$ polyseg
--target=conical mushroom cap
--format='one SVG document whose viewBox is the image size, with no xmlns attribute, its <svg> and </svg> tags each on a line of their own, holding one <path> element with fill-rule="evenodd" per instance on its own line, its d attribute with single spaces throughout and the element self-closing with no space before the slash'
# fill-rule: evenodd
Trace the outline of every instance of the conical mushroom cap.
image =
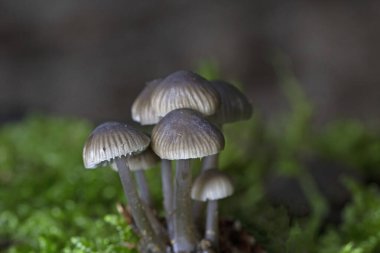
<svg viewBox="0 0 380 253">
<path fill-rule="evenodd" d="M 199 158 L 218 153 L 224 148 L 224 139 L 223 135 L 218 128 L 202 117 L 202 116 L 199 112 L 189 109 L 177 109 L 167 114 L 152 130 L 152 148 L 157 155 L 163 159 L 173 160 Z"/>
<path fill-rule="evenodd" d="M 151 148 L 149 148 L 139 154 L 135 155 L 134 155 L 128 158 L 127 162 L 129 166 L 130 170 L 134 171 L 139 170 L 144 170 L 149 169 L 156 165 L 160 160 L 160 158 L 153 152 Z"/>
<path fill-rule="evenodd" d="M 151 97 L 151 104 L 161 118 L 171 111 L 180 108 L 189 108 L 200 112 L 204 115 L 213 115 L 219 106 L 220 100 L 217 92 L 207 80 L 196 74 L 189 71 L 182 70 L 173 73 L 168 76 L 159 83 L 154 90 Z"/>
<path fill-rule="evenodd" d="M 212 86 L 217 90 L 220 96 L 221 100 L 220 106 L 214 115 L 211 116 L 212 120 L 216 122 L 221 124 L 234 122 L 249 119 L 252 115 L 253 110 L 251 104 L 243 93 L 231 84 L 223 81 L 211 81 Z"/>
<path fill-rule="evenodd" d="M 196 200 L 201 201 L 216 200 L 220 199 L 225 198 L 233 194 L 234 188 L 231 180 L 226 174 L 221 171 L 217 169 L 210 169 L 203 172 L 196 179 L 193 183 L 191 193 L 191 197 Z"/>
<path fill-rule="evenodd" d="M 154 109 L 151 104 L 151 97 L 152 93 L 155 88 L 160 82 L 163 79 L 157 79 L 147 83 L 145 87 L 135 100 L 132 106 L 131 112 L 132 114 L 132 119 L 137 122 L 138 122 L 143 125 L 151 125 L 155 124 L 159 121 L 159 117 Z"/>
<path fill-rule="evenodd" d="M 132 127 L 118 122 L 106 122 L 95 128 L 89 136 L 83 148 L 83 159 L 85 168 L 94 168 L 100 165 L 109 163 L 113 159 L 117 157 L 126 156 L 142 152 L 144 150 L 149 146 L 150 140 L 148 136 Z"/>
</svg>

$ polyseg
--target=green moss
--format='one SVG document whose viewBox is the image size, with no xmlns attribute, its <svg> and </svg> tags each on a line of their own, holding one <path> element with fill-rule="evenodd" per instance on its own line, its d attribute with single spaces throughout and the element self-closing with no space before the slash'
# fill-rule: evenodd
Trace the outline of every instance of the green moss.
<svg viewBox="0 0 380 253">
<path fill-rule="evenodd" d="M 347 205 L 343 213 L 343 223 L 336 229 L 331 229 L 325 234 L 321 236 L 321 244 L 322 246 L 319 252 L 324 253 L 331 253 L 335 252 L 348 253 L 365 253 L 380 252 L 380 191 L 379 187 L 375 185 L 365 186 L 359 184 L 351 180 L 346 182 L 353 195 L 353 199 L 351 203 Z"/>
<path fill-rule="evenodd" d="M 84 141 L 90 131 L 91 126 L 86 122 L 78 120 L 70 120 L 33 116 L 20 123 L 4 125 L 0 130 L 0 149 L 2 153 L 0 163 L 0 240 L 10 244 L 9 252 L 59 252 L 63 249 L 67 252 L 113 252 L 117 249 L 125 249 L 118 252 L 133 252 L 122 246 L 126 239 L 132 239 L 133 235 L 126 224 L 121 225 L 121 221 L 110 222 L 110 215 L 116 215 L 115 203 L 123 199 L 117 175 L 109 169 L 93 171 L 83 169 L 81 154 Z M 88 242 L 88 248 L 84 249 L 84 242 Z M 105 215 L 107 222 L 102 219 Z"/>
</svg>

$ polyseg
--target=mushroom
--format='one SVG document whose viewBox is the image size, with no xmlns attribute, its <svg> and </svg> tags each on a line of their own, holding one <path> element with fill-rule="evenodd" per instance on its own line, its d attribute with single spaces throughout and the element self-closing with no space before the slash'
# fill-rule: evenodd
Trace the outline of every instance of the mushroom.
<svg viewBox="0 0 380 253">
<path fill-rule="evenodd" d="M 194 224 L 192 219 L 190 191 L 191 189 L 191 176 L 190 159 L 199 158 L 218 153 L 224 148 L 224 138 L 220 130 L 208 121 L 198 112 L 191 109 L 177 109 L 170 112 L 164 117 L 160 121 L 152 130 L 152 148 L 157 155 L 164 159 L 176 161 L 176 172 L 174 190 L 174 234 L 172 239 L 173 247 L 175 252 L 192 252 L 196 245 L 196 238 Z"/>
<path fill-rule="evenodd" d="M 127 158 L 135 154 L 139 154 L 149 146 L 150 140 L 148 136 L 128 125 L 117 122 L 107 122 L 100 125 L 93 130 L 89 136 L 83 148 L 83 159 L 85 168 L 91 169 L 106 164 L 114 162 L 116 164 L 123 188 L 131 209 L 131 212 L 137 227 L 145 243 L 152 252 L 165 252 L 165 245 L 156 234 L 153 230 L 149 222 L 145 212 L 145 207 L 141 202 L 138 196 L 135 183 L 130 170 L 127 165 Z"/>
<path fill-rule="evenodd" d="M 176 109 L 185 108 L 193 109 L 205 115 L 211 115 L 215 113 L 220 103 L 220 99 L 218 93 L 211 85 L 209 81 L 198 75 L 190 71 L 180 70 L 169 75 L 158 84 L 157 85 L 151 95 L 151 105 L 155 109 L 158 116 L 162 117 L 171 111 Z"/>
<path fill-rule="evenodd" d="M 209 241 L 213 244 L 215 248 L 218 248 L 218 235 L 219 231 L 218 224 L 218 200 L 225 198 L 233 194 L 233 186 L 231 181 L 229 177 L 223 172 L 217 169 L 213 168 L 202 172 L 196 179 L 193 184 L 191 191 L 191 197 L 196 200 L 206 202 L 207 200 L 207 211 L 206 220 L 205 235 L 205 239 Z"/>
</svg>

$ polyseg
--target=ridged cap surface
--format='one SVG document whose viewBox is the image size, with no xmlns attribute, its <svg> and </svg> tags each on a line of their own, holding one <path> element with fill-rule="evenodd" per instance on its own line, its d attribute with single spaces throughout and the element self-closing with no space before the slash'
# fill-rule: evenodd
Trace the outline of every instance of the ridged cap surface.
<svg viewBox="0 0 380 253">
<path fill-rule="evenodd" d="M 219 106 L 220 101 L 218 93 L 207 80 L 192 72 L 181 70 L 171 74 L 161 81 L 154 90 L 151 97 L 151 103 L 158 115 L 162 117 L 173 110 L 181 108 L 189 108 L 200 112 L 204 115 L 213 115 Z"/>
<path fill-rule="evenodd" d="M 217 169 L 210 169 L 203 172 L 196 179 L 193 183 L 191 194 L 192 199 L 200 201 L 216 200 L 225 198 L 233 194 L 234 188 L 231 179 L 223 172 Z"/>
<path fill-rule="evenodd" d="M 159 117 L 154 109 L 151 104 L 151 97 L 152 93 L 155 88 L 162 80 L 163 79 L 157 79 L 152 81 L 147 83 L 147 84 L 140 94 L 137 97 L 132 105 L 131 111 L 133 120 L 140 123 L 142 125 L 151 125 L 155 124 L 159 121 Z"/>
<path fill-rule="evenodd" d="M 214 115 L 213 114 L 211 119 L 219 123 L 229 123 L 249 119 L 252 115 L 253 110 L 251 104 L 246 97 L 241 91 L 231 84 L 223 81 L 211 81 L 212 86 L 217 90 L 220 96 L 221 101 L 220 106 Z"/>
<path fill-rule="evenodd" d="M 156 165 L 160 160 L 160 158 L 153 152 L 151 148 L 149 148 L 139 154 L 135 155 L 134 155 L 128 158 L 127 162 L 129 166 L 130 170 L 134 171 L 139 170 L 144 170 L 149 169 Z"/>
<path fill-rule="evenodd" d="M 126 156 L 142 152 L 144 150 L 149 146 L 150 138 L 139 130 L 125 124 L 117 122 L 107 122 L 100 125 L 93 130 L 86 142 L 83 149 L 83 159 L 85 168 L 94 168 L 100 165 L 109 163 L 113 159 L 117 157 Z"/>
<path fill-rule="evenodd" d="M 177 109 L 169 113 L 164 117 L 160 121 L 152 130 L 152 148 L 157 155 L 163 159 L 174 160 L 198 158 L 218 153 L 224 148 L 224 137 L 218 128 L 202 117 L 202 116 L 199 112 L 189 109 Z"/>
</svg>

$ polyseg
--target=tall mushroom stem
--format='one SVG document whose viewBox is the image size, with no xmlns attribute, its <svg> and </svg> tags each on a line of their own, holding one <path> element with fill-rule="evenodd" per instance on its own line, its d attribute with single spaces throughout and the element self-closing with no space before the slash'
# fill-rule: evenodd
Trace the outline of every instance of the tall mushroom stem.
<svg viewBox="0 0 380 253">
<path fill-rule="evenodd" d="M 146 203 L 148 207 L 152 207 L 152 200 L 149 191 L 146 179 L 144 170 L 139 170 L 135 171 L 135 176 L 137 184 L 139 189 L 141 200 L 145 202 Z"/>
<path fill-rule="evenodd" d="M 211 242 L 215 248 L 218 248 L 218 235 L 219 231 L 218 216 L 218 204 L 217 200 L 209 200 L 207 203 L 207 212 L 206 223 L 205 234 L 205 238 Z"/>
<path fill-rule="evenodd" d="M 173 244 L 174 252 L 179 253 L 190 253 L 195 249 L 196 243 L 195 229 L 192 217 L 191 206 L 191 200 L 190 195 L 192 174 L 191 176 L 190 159 L 184 160 L 176 160 L 176 173 L 174 193 L 175 194 L 174 205 L 174 218 L 175 216 L 174 225 L 174 239 Z"/>
<path fill-rule="evenodd" d="M 161 168 L 162 186 L 163 190 L 164 206 L 166 216 L 166 220 L 169 234 L 172 239 L 173 233 L 173 192 L 172 171 L 172 167 L 171 162 L 170 160 L 162 159 L 161 164 Z"/>
<path fill-rule="evenodd" d="M 157 236 L 151 226 L 145 212 L 145 206 L 141 202 L 136 189 L 136 185 L 131 172 L 127 166 L 125 157 L 119 157 L 115 158 L 115 162 L 118 169 L 119 174 L 124 191 L 126 197 L 130 206 L 132 215 L 138 229 L 144 241 L 147 245 L 149 250 L 156 253 L 165 253 L 165 246 L 161 240 Z"/>
</svg>

